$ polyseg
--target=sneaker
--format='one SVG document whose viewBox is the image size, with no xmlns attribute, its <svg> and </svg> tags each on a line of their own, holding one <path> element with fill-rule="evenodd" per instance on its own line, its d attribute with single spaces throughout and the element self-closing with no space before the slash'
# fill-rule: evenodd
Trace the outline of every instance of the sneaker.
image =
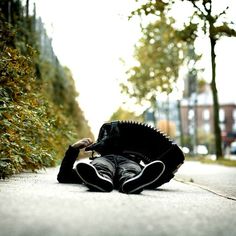
<svg viewBox="0 0 236 236">
<path fill-rule="evenodd" d="M 163 162 L 159 161 L 154 161 L 145 166 L 142 170 L 141 173 L 134 177 L 125 181 L 122 185 L 121 187 L 121 191 L 125 193 L 140 193 L 143 189 L 145 187 L 154 182 L 161 176 L 165 169 L 165 166 Z"/>
<path fill-rule="evenodd" d="M 75 169 L 77 173 L 82 180 L 88 187 L 91 190 L 95 190 L 104 192 L 108 192 L 112 191 L 114 187 L 111 179 L 107 176 L 105 177 L 98 173 L 97 169 L 92 165 L 88 163 L 85 163 L 82 162 L 78 163 Z"/>
<path fill-rule="evenodd" d="M 75 169 L 77 173 L 82 180 L 88 187 L 91 190 L 95 190 L 105 192 L 109 192 L 113 190 L 113 185 L 112 180 L 108 177 L 109 176 L 105 177 L 98 173 L 97 169 L 92 165 L 91 164 L 80 162 L 82 163 L 78 163 Z"/>
</svg>

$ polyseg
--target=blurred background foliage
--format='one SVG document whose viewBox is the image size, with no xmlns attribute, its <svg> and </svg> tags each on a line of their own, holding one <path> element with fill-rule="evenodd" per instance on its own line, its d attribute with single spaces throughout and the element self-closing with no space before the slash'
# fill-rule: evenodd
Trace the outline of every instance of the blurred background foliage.
<svg viewBox="0 0 236 236">
<path fill-rule="evenodd" d="M 169 1 L 163 0 L 134 0 L 138 3 L 137 8 L 131 11 L 129 19 L 139 17 L 142 30 L 142 36 L 136 46 L 134 54 L 136 61 L 136 65 L 130 68 L 127 72 L 127 80 L 121 83 L 121 87 L 123 92 L 143 105 L 149 103 L 149 106 L 154 113 L 160 108 L 161 98 L 165 95 L 168 108 L 170 103 L 169 98 L 172 92 L 176 96 L 178 113 L 181 114 L 181 107 L 180 100 L 184 97 L 188 97 L 189 101 L 200 92 L 204 89 L 206 83 L 199 76 L 202 69 L 197 66 L 197 62 L 202 57 L 195 52 L 195 41 L 205 35 L 208 40 L 211 64 L 211 78 L 206 79 L 211 82 L 209 83 L 213 100 L 213 117 L 214 137 L 205 137 L 206 143 L 213 142 L 215 145 L 210 145 L 218 160 L 224 156 L 223 149 L 222 135 L 219 116 L 220 107 L 216 79 L 216 43 L 223 37 L 236 37 L 235 23 L 227 17 L 229 6 L 225 5 L 216 11 L 218 0 L 173 0 Z M 181 26 L 177 26 L 175 17 L 172 16 L 173 10 L 182 7 L 190 7 L 190 15 L 184 21 Z M 186 94 L 178 90 L 178 85 L 181 80 L 180 76 L 183 68 L 187 68 L 188 72 L 188 83 L 191 84 Z M 170 108 L 166 109 L 166 122 L 159 125 L 166 131 L 174 131 L 167 134 L 172 136 L 175 132 L 169 125 L 172 126 L 170 122 Z M 182 131 L 182 119 L 179 114 L 179 132 L 181 146 L 187 144 L 186 139 Z M 194 128 L 195 134 L 191 135 L 197 140 L 197 124 Z M 195 111 L 193 117 L 198 117 Z M 153 122 L 156 125 L 155 115 Z M 197 107 L 195 102 L 195 108 Z"/>
<path fill-rule="evenodd" d="M 63 156 L 64 152 L 68 145 L 80 138 L 85 137 L 93 137 L 89 126 L 85 117 L 76 100 L 78 96 L 72 75 L 69 69 L 62 66 L 53 51 L 51 44 L 51 40 L 47 35 L 42 23 L 40 19 L 36 19 L 35 5 L 32 13 L 29 12 L 29 0 L 24 6 L 20 0 L 1 0 L 0 5 L 0 141 L 1 145 L 0 152 L 0 179 L 27 170 L 35 171 L 42 168 L 56 165 Z"/>
<path fill-rule="evenodd" d="M 110 118 L 110 121 L 119 120 L 130 120 L 138 122 L 144 122 L 144 118 L 142 114 L 141 115 L 137 114 L 136 113 L 125 109 L 126 108 L 119 107 L 112 115 Z"/>
</svg>

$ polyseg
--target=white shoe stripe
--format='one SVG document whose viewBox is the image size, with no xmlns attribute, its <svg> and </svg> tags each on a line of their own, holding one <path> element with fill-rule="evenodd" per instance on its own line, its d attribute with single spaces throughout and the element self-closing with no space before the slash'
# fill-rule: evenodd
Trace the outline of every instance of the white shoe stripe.
<svg viewBox="0 0 236 236">
<path fill-rule="evenodd" d="M 156 180 L 160 178 L 160 177 L 163 173 L 165 169 L 165 166 L 163 162 L 159 161 L 155 161 L 155 162 L 162 163 L 163 165 L 163 169 L 159 175 L 152 181 L 142 185 L 129 192 L 130 193 L 132 193 L 140 189 L 145 187 L 146 186 L 151 184 L 156 181 Z M 126 183 L 134 180 L 135 179 L 139 178 L 142 174 L 142 171 L 140 174 L 129 180 L 128 180 L 122 184 L 122 190 L 123 192 L 123 187 L 124 183 Z M 146 168 L 149 164 L 150 165 L 154 163 L 152 162 L 147 165 L 146 164 Z"/>
<path fill-rule="evenodd" d="M 84 183 L 97 189 L 101 191 L 106 192 L 106 190 L 98 186 L 91 183 L 90 183 L 83 178 L 79 173 L 77 170 L 77 168 L 75 168 L 76 173 L 77 173 Z M 100 178 L 112 184 L 113 186 L 113 183 L 104 177 L 100 175 L 99 174 L 96 169 L 93 165 L 90 165 L 95 171 L 97 175 Z"/>
</svg>

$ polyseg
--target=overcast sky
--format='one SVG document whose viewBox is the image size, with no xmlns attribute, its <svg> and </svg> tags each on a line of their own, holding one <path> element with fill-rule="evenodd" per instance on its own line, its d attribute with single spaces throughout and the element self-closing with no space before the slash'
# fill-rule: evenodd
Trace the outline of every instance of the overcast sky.
<svg viewBox="0 0 236 236">
<path fill-rule="evenodd" d="M 38 14 L 42 17 L 47 27 L 49 33 L 53 38 L 53 44 L 55 52 L 62 64 L 68 66 L 72 71 L 79 94 L 79 103 L 95 135 L 96 135 L 102 123 L 106 121 L 122 102 L 119 86 L 119 80 L 125 76 L 126 67 L 121 63 L 121 58 L 131 65 L 132 63 L 133 46 L 137 41 L 140 36 L 139 21 L 134 19 L 128 22 L 127 17 L 131 10 L 135 9 L 135 4 L 133 0 L 92 0 L 88 1 L 72 0 L 35 0 Z M 236 39 L 223 39 L 217 43 L 216 52 L 221 55 L 217 59 L 218 87 L 221 99 L 229 101 L 235 100 L 235 86 Z M 205 52 L 202 63 L 203 66 L 210 67 L 207 42 L 200 42 L 197 49 Z M 225 0 L 223 3 L 229 2 L 232 6 L 230 13 L 234 18 L 236 23 L 236 0 Z M 209 70 L 207 70 L 205 75 L 209 77 Z M 181 15 L 184 15 L 182 8 Z"/>
</svg>

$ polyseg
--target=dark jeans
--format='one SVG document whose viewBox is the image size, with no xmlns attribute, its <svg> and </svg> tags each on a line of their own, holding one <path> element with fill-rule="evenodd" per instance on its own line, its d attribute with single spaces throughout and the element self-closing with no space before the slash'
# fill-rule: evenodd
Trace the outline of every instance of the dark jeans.
<svg viewBox="0 0 236 236">
<path fill-rule="evenodd" d="M 99 157 L 97 157 L 90 163 L 98 170 L 99 174 L 109 176 L 113 181 L 114 187 L 118 189 L 124 181 L 133 177 L 137 175 L 141 172 L 142 168 L 139 164 L 125 157 L 118 155 L 112 154 L 110 155 L 103 156 Z"/>
<path fill-rule="evenodd" d="M 100 157 L 96 157 L 91 163 L 97 170 L 101 175 L 106 175 L 112 179 L 115 188 L 119 188 L 119 187 L 126 179 L 131 178 L 140 173 L 142 168 L 139 164 L 123 156 L 112 154 Z M 70 146 L 66 152 L 61 164 L 59 172 L 57 176 L 57 180 L 61 183 L 77 183 L 81 185 L 82 181 L 79 176 L 73 168 L 73 166 L 80 151 Z"/>
</svg>

